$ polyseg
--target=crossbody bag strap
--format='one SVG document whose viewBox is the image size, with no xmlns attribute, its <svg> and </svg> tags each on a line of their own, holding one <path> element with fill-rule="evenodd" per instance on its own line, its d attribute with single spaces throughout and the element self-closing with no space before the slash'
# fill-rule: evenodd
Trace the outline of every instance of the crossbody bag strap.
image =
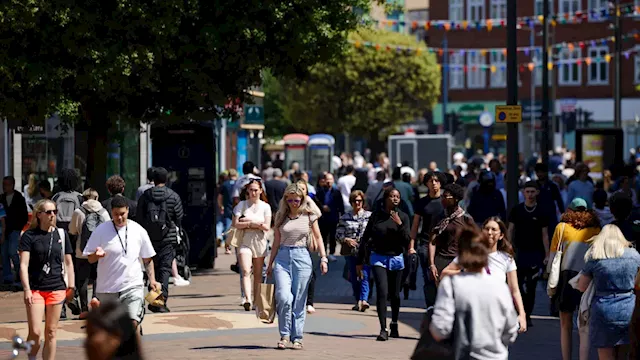
<svg viewBox="0 0 640 360">
<path fill-rule="evenodd" d="M 58 228 L 56 229 L 61 240 L 61 245 L 62 265 L 62 270 L 63 274 L 66 274 L 65 254 L 66 237 L 65 234 L 64 229 Z"/>
<path fill-rule="evenodd" d="M 566 224 L 566 223 L 563 222 L 562 225 L 560 236 L 557 247 L 556 252 L 558 252 L 562 250 L 563 248 L 563 244 L 564 240 L 563 237 Z"/>
</svg>

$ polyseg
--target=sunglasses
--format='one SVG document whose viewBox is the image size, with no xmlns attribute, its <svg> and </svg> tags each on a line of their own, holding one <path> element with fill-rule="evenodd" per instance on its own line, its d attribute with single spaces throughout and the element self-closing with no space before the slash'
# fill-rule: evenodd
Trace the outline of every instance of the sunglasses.
<svg viewBox="0 0 640 360">
<path fill-rule="evenodd" d="M 250 184 L 254 182 L 262 183 L 262 179 L 260 178 L 253 178 L 249 180 L 248 184 Z"/>
<path fill-rule="evenodd" d="M 48 215 L 57 215 L 58 211 L 59 210 L 48 210 L 44 211 L 41 211 L 41 213 L 44 213 Z"/>
<path fill-rule="evenodd" d="M 287 199 L 287 202 L 290 204 L 300 204 L 301 202 L 301 200 L 299 199 Z"/>
</svg>

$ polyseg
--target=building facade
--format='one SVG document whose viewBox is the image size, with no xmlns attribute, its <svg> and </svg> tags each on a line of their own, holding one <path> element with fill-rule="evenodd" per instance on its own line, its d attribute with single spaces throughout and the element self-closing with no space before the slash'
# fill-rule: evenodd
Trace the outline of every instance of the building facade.
<svg viewBox="0 0 640 360">
<path fill-rule="evenodd" d="M 549 68 L 550 106 L 556 146 L 563 144 L 574 149 L 573 127 L 567 121 L 576 111 L 594 127 L 611 127 L 613 123 L 615 73 L 614 68 L 613 13 L 607 0 L 550 0 L 549 64 L 542 64 L 542 31 L 541 20 L 543 0 L 519 0 L 517 4 L 518 20 L 518 45 L 519 83 L 518 96 L 523 107 L 523 121 L 520 138 L 521 151 L 527 153 L 535 149 L 540 139 L 540 113 L 542 93 L 542 66 Z M 448 86 L 434 112 L 434 122 L 446 120 L 446 113 L 455 113 L 461 121 L 465 137 L 477 148 L 481 148 L 483 128 L 478 122 L 479 115 L 486 111 L 493 115 L 495 105 L 505 104 L 506 92 L 506 0 L 451 0 L 432 2 L 429 11 L 431 23 L 425 24 L 428 29 L 428 45 L 438 53 L 442 71 Z M 640 83 L 639 0 L 621 0 L 621 31 L 622 35 L 621 72 L 622 123 L 627 130 L 626 146 L 638 146 L 631 133 L 637 128 L 635 119 L 640 115 L 640 101 L 636 87 Z M 495 150 L 501 149 L 506 129 L 494 124 L 490 130 L 496 141 L 492 144 Z"/>
</svg>

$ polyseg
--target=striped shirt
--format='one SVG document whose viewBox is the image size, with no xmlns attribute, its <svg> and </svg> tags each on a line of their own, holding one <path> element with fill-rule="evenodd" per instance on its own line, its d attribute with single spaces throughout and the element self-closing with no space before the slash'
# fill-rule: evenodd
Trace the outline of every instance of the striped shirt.
<svg viewBox="0 0 640 360">
<path fill-rule="evenodd" d="M 302 214 L 294 219 L 287 217 L 280 229 L 280 245 L 288 247 L 307 247 L 307 241 L 311 230 L 311 226 L 313 222 L 317 221 L 318 217 L 312 214 Z"/>
</svg>

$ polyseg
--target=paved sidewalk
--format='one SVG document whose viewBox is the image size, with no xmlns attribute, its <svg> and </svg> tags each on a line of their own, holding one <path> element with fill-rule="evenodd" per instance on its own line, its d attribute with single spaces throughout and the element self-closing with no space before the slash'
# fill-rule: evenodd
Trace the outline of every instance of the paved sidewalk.
<svg viewBox="0 0 640 360">
<path fill-rule="evenodd" d="M 235 261 L 233 256 L 221 253 L 217 261 L 216 270 L 195 275 L 191 286 L 171 288 L 169 303 L 172 314 L 147 314 L 143 325 L 144 331 L 143 344 L 146 358 L 179 359 L 193 359 L 205 357 L 220 359 L 236 359 L 240 356 L 251 359 L 297 359 L 301 356 L 311 359 L 408 359 L 414 348 L 418 338 L 418 329 L 424 309 L 422 291 L 412 292 L 408 301 L 403 301 L 400 317 L 400 331 L 402 338 L 383 343 L 374 341 L 378 331 L 378 323 L 374 308 L 365 314 L 351 311 L 351 287 L 342 277 L 343 260 L 330 264 L 330 273 L 325 276 L 319 276 L 316 287 L 316 314 L 307 317 L 305 344 L 305 351 L 301 353 L 293 351 L 277 351 L 273 349 L 278 337 L 277 326 L 260 323 L 251 312 L 245 312 L 239 305 L 239 276 L 229 270 L 229 265 Z M 559 348 L 559 323 L 557 319 L 542 316 L 534 318 L 535 325 L 527 334 L 520 336 L 511 351 L 510 359 L 560 359 Z M 9 356 L 9 340 L 14 331 L 26 336 L 26 325 L 22 293 L 0 293 L 0 360 Z M 82 321 L 66 321 L 61 324 L 58 358 L 76 357 L 84 359 Z M 536 313 L 542 315 L 548 313 L 548 300 L 541 289 Z M 418 289 L 423 285 L 419 280 Z"/>
</svg>

